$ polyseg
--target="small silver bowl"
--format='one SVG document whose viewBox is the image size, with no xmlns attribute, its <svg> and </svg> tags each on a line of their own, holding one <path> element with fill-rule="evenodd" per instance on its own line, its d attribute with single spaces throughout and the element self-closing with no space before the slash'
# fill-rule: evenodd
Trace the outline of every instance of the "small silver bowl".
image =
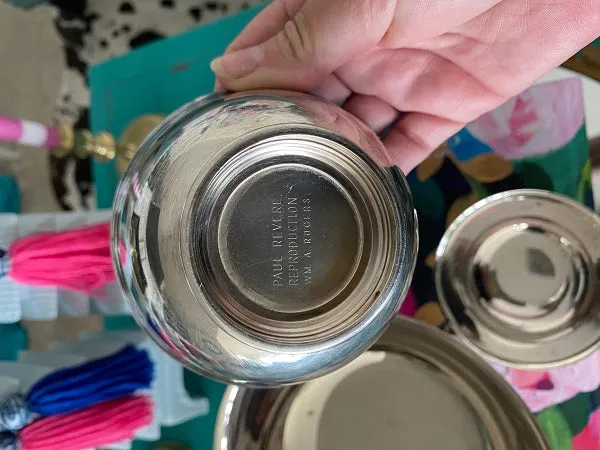
<svg viewBox="0 0 600 450">
<path fill-rule="evenodd" d="M 450 335 L 423 323 L 398 317 L 370 350 L 343 368 L 321 378 L 299 385 L 274 389 L 256 389 L 239 386 L 230 386 L 223 397 L 216 423 L 214 450 L 361 450 L 369 448 L 381 450 L 418 450 L 433 449 L 456 450 L 551 450 L 533 416 L 515 392 L 490 366 Z"/>
<path fill-rule="evenodd" d="M 522 189 L 500 193 L 480 201 L 462 213 L 447 230 L 437 249 L 435 268 L 436 292 L 451 327 L 464 342 L 485 357 L 505 365 L 524 368 L 539 369 L 567 364 L 585 357 L 600 347 L 600 218 L 584 206 L 564 196 L 543 190 Z"/>
<path fill-rule="evenodd" d="M 113 222 L 113 252 L 117 273 L 136 320 L 165 351 L 190 369 L 220 381 L 267 386 L 300 382 L 325 374 L 357 357 L 375 341 L 398 311 L 409 286 L 416 259 L 417 240 L 416 219 L 408 185 L 377 136 L 365 125 L 335 105 L 305 94 L 275 91 L 205 96 L 173 113 L 145 140 L 131 162 L 117 190 Z"/>
</svg>

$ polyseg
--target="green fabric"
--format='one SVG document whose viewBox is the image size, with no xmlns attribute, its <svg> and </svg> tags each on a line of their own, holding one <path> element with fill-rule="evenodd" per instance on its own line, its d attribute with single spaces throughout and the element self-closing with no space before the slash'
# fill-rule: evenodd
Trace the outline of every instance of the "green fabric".
<svg viewBox="0 0 600 450">
<path fill-rule="evenodd" d="M 525 167 L 525 183 L 527 187 L 546 188 L 552 183 L 551 190 L 570 197 L 585 204 L 585 190 L 581 188 L 580 183 L 581 176 L 584 172 L 589 161 L 587 135 L 585 126 L 583 126 L 569 143 L 563 147 L 543 155 L 530 157 L 524 160 L 513 161 L 516 171 L 522 172 Z M 585 179 L 589 181 L 590 171 Z M 534 170 L 538 170 L 534 176 Z M 577 181 L 573 182 L 575 177 Z"/>
<path fill-rule="evenodd" d="M 547 438 L 550 445 L 553 450 L 572 450 L 572 445 L 571 441 L 572 437 L 569 425 L 561 412 L 558 408 L 554 407 L 553 408 L 549 408 L 537 415 L 537 419 L 540 426 Z"/>
<path fill-rule="evenodd" d="M 590 401 L 590 394 L 586 393 L 582 393 L 565 402 L 557 406 L 568 423 L 571 434 L 574 436 L 580 433 L 587 426 L 590 414 L 592 413 L 592 405 Z"/>
</svg>

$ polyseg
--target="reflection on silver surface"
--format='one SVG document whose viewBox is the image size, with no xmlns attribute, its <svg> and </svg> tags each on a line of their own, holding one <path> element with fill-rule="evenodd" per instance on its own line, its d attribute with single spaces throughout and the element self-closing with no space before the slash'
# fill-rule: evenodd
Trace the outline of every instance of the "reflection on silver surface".
<svg viewBox="0 0 600 450">
<path fill-rule="evenodd" d="M 415 450 L 432 449 L 457 450 L 550 450 L 534 419 L 517 395 L 493 369 L 449 335 L 422 323 L 398 317 L 369 351 L 343 368 L 323 377 L 297 386 L 267 390 L 233 386 L 228 388 L 222 402 L 217 421 L 214 450 L 363 450 L 367 448 Z"/>
<path fill-rule="evenodd" d="M 457 218 L 447 231 L 438 248 L 436 259 L 436 287 L 441 305 L 452 327 L 472 347 L 487 357 L 505 364 L 520 367 L 547 367 L 567 363 L 586 356 L 600 344 L 600 287 L 596 268 L 600 257 L 600 219 L 588 209 L 560 195 L 540 190 L 516 190 L 499 194 L 480 201 Z"/>
<path fill-rule="evenodd" d="M 267 385 L 298 382 L 325 374 L 360 355 L 381 333 L 397 311 L 409 285 L 416 257 L 416 221 L 407 183 L 376 136 L 365 125 L 335 106 L 307 95 L 274 91 L 203 97 L 169 116 L 142 144 L 120 184 L 114 209 L 113 244 L 117 273 L 138 322 L 170 354 L 191 369 L 221 381 Z"/>
</svg>

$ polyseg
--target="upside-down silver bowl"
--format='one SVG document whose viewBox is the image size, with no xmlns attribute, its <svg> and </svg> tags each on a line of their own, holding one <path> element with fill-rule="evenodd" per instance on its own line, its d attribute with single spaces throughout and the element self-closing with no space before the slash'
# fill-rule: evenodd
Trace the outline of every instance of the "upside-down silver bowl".
<svg viewBox="0 0 600 450">
<path fill-rule="evenodd" d="M 204 96 L 168 116 L 139 147 L 117 190 L 113 222 L 113 254 L 119 280 L 136 320 L 167 353 L 192 370 L 223 382 L 269 386 L 300 382 L 326 374 L 361 355 L 378 338 L 396 314 L 407 291 L 416 260 L 417 239 L 416 220 L 407 182 L 376 135 L 364 124 L 335 105 L 305 94 L 274 91 Z"/>
</svg>

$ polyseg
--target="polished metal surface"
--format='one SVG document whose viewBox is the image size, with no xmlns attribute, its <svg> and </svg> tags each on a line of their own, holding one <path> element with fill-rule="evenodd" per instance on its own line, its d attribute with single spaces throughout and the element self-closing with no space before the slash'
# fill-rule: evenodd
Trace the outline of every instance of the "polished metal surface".
<svg viewBox="0 0 600 450">
<path fill-rule="evenodd" d="M 416 220 L 407 183 L 376 136 L 362 123 L 334 105 L 304 94 L 275 91 L 206 96 L 170 115 L 142 144 L 120 183 L 114 208 L 113 250 L 118 276 L 137 320 L 164 349 L 192 370 L 224 382 L 267 386 L 299 382 L 325 374 L 359 356 L 379 336 L 396 313 L 409 286 L 416 257 Z"/>
<path fill-rule="evenodd" d="M 600 345 L 600 292 L 598 265 L 600 258 L 600 220 L 592 211 L 565 197 L 550 192 L 537 190 L 515 190 L 491 196 L 470 207 L 449 227 L 438 248 L 436 256 L 436 288 L 441 305 L 453 330 L 470 346 L 486 357 L 506 365 L 528 368 L 542 368 L 565 364 L 586 356 Z"/>
<path fill-rule="evenodd" d="M 215 433 L 214 450 L 363 450 L 367 448 L 415 450 L 432 449 L 457 450 L 551 450 L 533 417 L 518 396 L 490 366 L 450 335 L 423 323 L 398 317 L 371 349 L 356 360 L 335 372 L 304 384 L 276 389 L 256 389 L 239 386 L 229 386 L 221 403 Z"/>
<path fill-rule="evenodd" d="M 365 233 L 357 206 L 349 193 L 331 177 L 324 172 L 299 165 L 283 164 L 255 173 L 241 183 L 226 201 L 219 223 L 221 258 L 228 276 L 250 301 L 255 302 L 256 306 L 275 313 L 301 313 L 325 305 L 345 287 L 357 271 Z M 324 228 L 337 229 L 337 233 L 317 234 Z M 273 197 L 273 202 L 265 204 L 264 198 Z M 307 261 L 311 261 L 310 270 L 305 270 Z M 264 227 L 264 222 L 272 222 L 272 227 Z M 288 267 L 284 267 L 284 256 L 287 256 Z"/>
</svg>

